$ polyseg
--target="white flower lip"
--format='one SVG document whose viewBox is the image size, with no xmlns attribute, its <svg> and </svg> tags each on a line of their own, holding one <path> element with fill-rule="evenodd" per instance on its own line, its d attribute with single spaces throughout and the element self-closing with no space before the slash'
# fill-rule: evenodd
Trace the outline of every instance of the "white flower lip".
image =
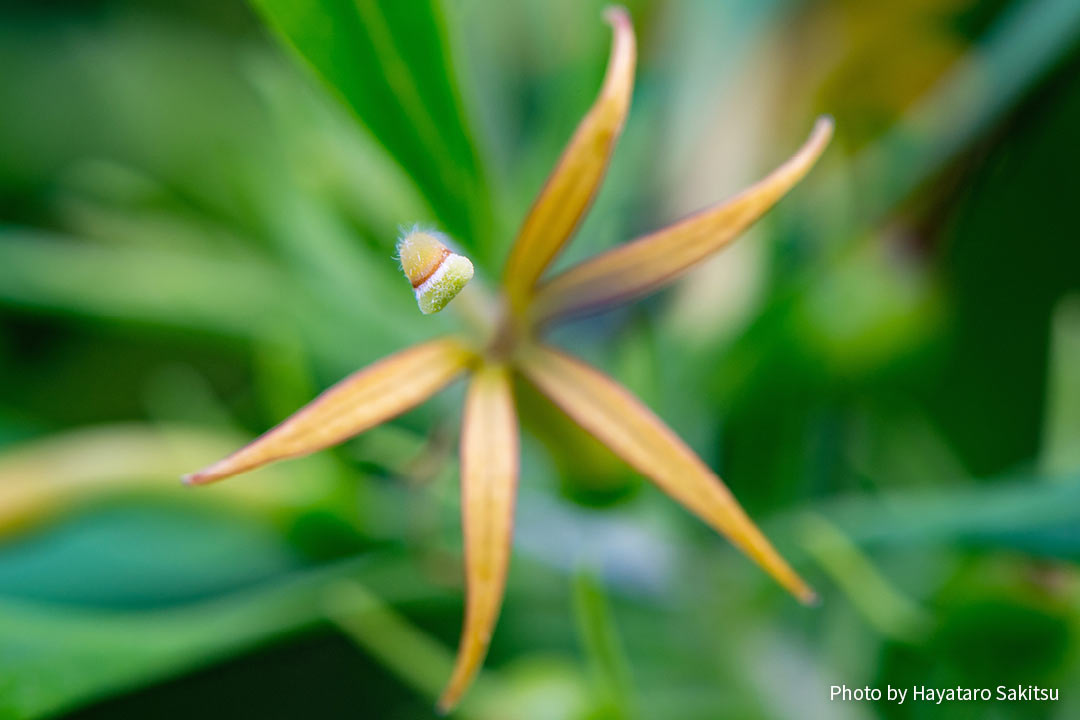
<svg viewBox="0 0 1080 720">
<path fill-rule="evenodd" d="M 473 277 L 474 267 L 469 259 L 461 255 L 450 252 L 431 275 L 415 288 L 415 295 L 422 314 L 432 314 L 441 310 L 458 294 Z"/>
</svg>

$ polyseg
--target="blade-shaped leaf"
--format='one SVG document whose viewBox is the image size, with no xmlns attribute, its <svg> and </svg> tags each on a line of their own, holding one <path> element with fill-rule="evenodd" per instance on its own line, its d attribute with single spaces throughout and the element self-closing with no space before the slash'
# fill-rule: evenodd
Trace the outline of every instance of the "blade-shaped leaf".
<svg viewBox="0 0 1080 720">
<path fill-rule="evenodd" d="M 786 162 L 765 178 L 733 198 L 695 214 L 671 226 L 610 250 L 573 267 L 542 284 L 537 290 L 532 314 L 539 322 L 599 309 L 649 293 L 668 283 L 727 244 L 765 213 L 810 170 L 827 145 L 832 134 L 833 124 L 831 118 L 823 117 L 818 120 L 808 141 Z"/>
<path fill-rule="evenodd" d="M 608 68 L 599 96 L 576 130 L 522 225 L 504 270 L 504 282 L 510 299 L 516 308 L 522 308 L 540 276 L 572 234 L 594 197 L 605 172 L 615 142 L 622 128 L 631 98 L 636 52 L 632 24 L 625 9 L 616 7 L 607 11 L 606 18 L 613 28 L 613 41 Z"/>
<path fill-rule="evenodd" d="M 465 408 L 461 444 L 462 515 L 463 519 L 467 597 L 464 627 L 453 674 L 439 701 L 440 708 L 448 710 L 454 707 L 472 682 L 483 661 L 501 607 L 510 555 L 518 466 L 518 429 L 508 372 L 504 366 L 489 365 L 477 371 L 470 384 Z"/>
<path fill-rule="evenodd" d="M 651 479 L 663 490 L 728 538 L 803 602 L 813 601 L 815 594 L 785 562 L 746 514 L 724 484 L 664 423 L 627 391 L 606 375 L 573 358 L 549 348 L 534 347 L 521 357 L 521 370 L 535 385 L 576 422 L 603 442 L 636 470 Z"/>
<path fill-rule="evenodd" d="M 250 0 L 268 22 L 303 59 L 329 84 L 418 184 L 449 231 L 464 239 L 477 239 L 486 231 L 484 182 L 463 110 L 447 46 L 445 23 L 438 0 L 403 3 L 390 0 Z"/>
<path fill-rule="evenodd" d="M 351 282 L 401 290 L 400 277 L 387 259 L 359 252 L 339 265 L 335 278 L 320 277 L 298 261 L 288 270 L 259 255 L 232 251 L 218 255 L 197 248 L 157 247 L 153 243 L 99 242 L 27 228 L 0 227 L 0 305 L 77 315 L 98 322 L 160 326 L 246 339 L 262 339 L 268 325 L 298 324 L 319 360 L 337 368 L 355 366 L 357 352 L 370 352 L 372 357 L 421 337 L 414 308 L 407 317 L 400 308 L 409 309 L 413 302 L 406 291 L 400 294 L 407 304 L 396 303 L 381 313 L 358 312 L 355 305 L 341 304 L 340 282 L 345 271 L 353 272 Z M 341 340 L 339 328 L 349 322 L 363 340 L 362 345 Z M 290 219 L 310 241 L 313 227 L 294 214 Z M 314 230 L 336 236 L 338 228 L 328 228 L 319 221 Z M 328 253 L 318 261 L 328 263 L 335 259 Z M 301 287 L 301 282 L 314 285 L 314 289 Z"/>
<path fill-rule="evenodd" d="M 234 435 L 181 426 L 124 424 L 99 426 L 60 433 L 41 439 L 17 444 L 0 452 L 0 537 L 93 498 L 126 492 L 153 493 L 161 496 L 181 498 L 187 495 L 179 485 L 166 479 L 176 477 L 195 455 L 225 452 L 236 445 Z M 273 516 L 311 506 L 330 491 L 329 479 L 324 476 L 311 477 L 304 483 L 295 482 L 296 477 L 268 471 L 260 482 L 229 485 L 226 491 L 213 496 L 216 503 L 263 511 Z"/>
<path fill-rule="evenodd" d="M 448 338 L 421 344 L 395 354 L 353 374 L 329 389 L 288 419 L 237 452 L 202 470 L 184 477 L 188 484 L 201 484 L 221 479 L 279 460 L 308 454 L 335 444 L 389 419 L 417 405 L 447 384 L 471 363 L 473 355 L 458 339 Z"/>
<path fill-rule="evenodd" d="M 436 699 L 452 670 L 454 657 L 443 643 L 414 626 L 393 607 L 355 580 L 343 580 L 328 589 L 324 604 L 329 617 L 351 640 L 426 698 Z M 459 706 L 456 718 L 496 717 L 492 713 L 482 710 L 501 689 L 499 681 L 489 674 L 480 673 L 466 702 Z"/>
<path fill-rule="evenodd" d="M 185 252 L 162 248 L 97 244 L 29 229 L 3 228 L 0 232 L 0 304 L 46 309 L 115 321 L 128 321 L 248 337 L 262 315 L 284 311 L 283 306 L 293 299 L 281 272 L 254 256 L 240 259 L 216 258 L 205 253 Z"/>
<path fill-rule="evenodd" d="M 330 584 L 358 574 L 363 562 L 349 561 L 287 578 L 279 582 L 193 604 L 161 610 L 137 612 L 105 611 L 4 600 L 0 606 L 0 674 L 0 718 L 54 717 L 65 710 L 191 670 L 289 632 L 308 627 L 321 620 L 321 599 Z"/>
</svg>

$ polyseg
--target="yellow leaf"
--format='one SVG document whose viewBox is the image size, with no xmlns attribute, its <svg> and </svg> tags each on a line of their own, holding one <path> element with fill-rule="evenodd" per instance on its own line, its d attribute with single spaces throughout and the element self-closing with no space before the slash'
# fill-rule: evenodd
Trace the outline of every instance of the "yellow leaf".
<svg viewBox="0 0 1080 720">
<path fill-rule="evenodd" d="M 510 555 L 518 468 L 518 429 L 508 371 L 504 366 L 486 365 L 474 374 L 467 394 L 461 442 L 461 483 L 467 596 L 464 626 L 453 674 L 439 701 L 439 708 L 447 712 L 454 707 L 472 682 L 483 661 L 501 607 Z"/>
<path fill-rule="evenodd" d="M 278 460 L 306 455 L 342 441 L 412 408 L 446 385 L 472 362 L 474 355 L 458 339 L 446 338 L 418 345 L 395 354 L 351 375 L 329 389 L 282 423 L 228 457 L 198 472 L 185 476 L 187 484 L 202 484 L 225 478 Z"/>
<path fill-rule="evenodd" d="M 814 593 L 780 556 L 742 509 L 725 485 L 666 425 L 627 391 L 606 375 L 573 358 L 549 348 L 535 347 L 522 354 L 520 367 L 525 376 L 575 421 L 609 447 L 632 467 L 655 482 L 659 487 L 733 542 L 802 602 L 812 602 Z"/>
<path fill-rule="evenodd" d="M 533 317 L 541 323 L 560 317 L 596 310 L 649 293 L 673 281 L 683 273 L 729 243 L 766 212 L 810 170 L 827 145 L 832 135 L 833 124 L 831 118 L 823 117 L 818 120 L 808 141 L 786 162 L 765 178 L 733 198 L 690 216 L 673 225 L 598 255 L 571 268 L 537 287 L 532 309 Z"/>
<path fill-rule="evenodd" d="M 192 456 L 225 452 L 236 445 L 235 435 L 173 425 L 116 424 L 76 429 L 17 444 L 0 452 L 0 536 L 22 530 L 80 504 L 100 497 L 126 493 L 148 493 L 182 499 L 187 495 L 177 483 L 162 480 L 176 477 Z M 230 485 L 214 495 L 214 501 L 273 514 L 308 507 L 328 491 L 326 478 L 312 478 L 312 482 L 296 483 L 295 478 L 283 473 L 269 473 L 259 482 Z"/>
<path fill-rule="evenodd" d="M 613 42 L 607 71 L 599 96 L 578 127 L 534 203 L 519 232 L 504 269 L 504 285 L 512 307 L 519 311 L 523 310 L 536 282 L 574 231 L 599 187 L 615 142 L 622 128 L 632 93 L 636 49 L 631 20 L 625 9 L 613 6 L 604 15 L 613 28 Z"/>
</svg>

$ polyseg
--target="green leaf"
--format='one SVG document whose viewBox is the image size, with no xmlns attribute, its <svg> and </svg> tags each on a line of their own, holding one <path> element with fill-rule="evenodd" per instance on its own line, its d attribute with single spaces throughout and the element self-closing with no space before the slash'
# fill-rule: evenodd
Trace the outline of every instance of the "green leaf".
<svg viewBox="0 0 1080 720">
<path fill-rule="evenodd" d="M 0 536 L 35 524 L 95 500 L 136 495 L 154 497 L 175 505 L 188 503 L 208 511 L 213 508 L 240 510 L 276 523 L 291 523 L 298 513 L 316 506 L 331 495 L 334 488 L 332 476 L 310 473 L 311 459 L 280 467 L 263 469 L 252 482 L 221 485 L 218 490 L 198 496 L 182 486 L 178 477 L 197 465 L 225 455 L 251 438 L 175 424 L 130 424 L 105 424 L 58 433 L 0 448 Z M 3 588 L 4 569 L 0 567 L 0 592 Z M 0 558 L 6 550 L 0 547 Z"/>
<path fill-rule="evenodd" d="M 412 624 L 357 582 L 342 581 L 328 588 L 324 600 L 327 616 L 350 638 L 385 665 L 404 681 L 434 702 L 451 674 L 454 656 L 450 650 Z"/>
<path fill-rule="evenodd" d="M 921 182 L 936 172 L 975 138 L 979 137 L 1074 45 L 1076 34 L 1080 29 L 1080 6 L 1072 0 L 1040 0 L 1039 2 L 1013 3 L 982 41 L 977 49 L 948 73 L 878 142 L 856 160 L 857 169 L 863 173 L 861 194 L 872 201 L 865 203 L 870 218 L 878 216 L 903 199 Z M 983 82 L 982 78 L 995 78 L 992 83 Z"/>
<path fill-rule="evenodd" d="M 857 611 L 880 632 L 903 641 L 920 641 L 931 630 L 933 619 L 917 603 L 892 584 L 867 555 L 838 528 L 820 515 L 808 511 L 803 516 L 802 540 L 806 550 L 841 589 Z"/>
<path fill-rule="evenodd" d="M 352 561 L 224 598 L 174 609 L 133 613 L 122 613 L 5 601 L 0 602 L 0 718 L 39 718 L 186 670 L 272 637 L 302 628 L 321 619 L 320 598 L 326 583 L 355 572 L 359 564 Z"/>
<path fill-rule="evenodd" d="M 204 331 L 222 335 L 248 337 L 259 318 L 282 311 L 283 300 L 280 289 L 285 283 L 277 269 L 253 257 L 227 260 L 206 255 L 145 247 L 107 247 L 30 230 L 0 228 L 0 303 L 61 311 L 78 315 Z"/>
<path fill-rule="evenodd" d="M 1043 444 L 1040 461 L 1045 471 L 1052 475 L 1065 474 L 1080 468 L 1080 382 L 1080 297 L 1069 296 L 1055 307 L 1052 323 L 1049 382 L 1043 425 Z"/>
<path fill-rule="evenodd" d="M 974 548 L 1004 548 L 1053 557 L 1076 557 L 1080 550 L 1080 477 L 1075 474 L 1049 480 L 1040 476 L 1003 478 L 992 483 L 970 484 L 938 490 L 892 491 L 872 495 L 858 494 L 832 499 L 817 506 L 817 511 L 856 544 L 864 548 L 912 547 L 946 543 Z M 772 526 L 777 537 L 804 527 L 806 521 L 789 516 L 792 524 L 780 523 Z M 799 550 L 793 542 L 789 553 L 794 556 Z"/>
<path fill-rule="evenodd" d="M 287 270 L 256 254 L 219 254 L 175 248 L 98 243 L 26 229 L 0 227 L 0 304 L 65 314 L 105 321 L 202 332 L 228 338 L 261 339 L 267 328 L 287 322 L 301 329 L 315 356 L 343 373 L 437 329 L 416 312 L 408 286 L 388 258 L 380 268 L 371 251 L 361 248 L 344 249 L 338 226 L 327 227 L 328 216 L 316 213 L 314 230 L 326 234 L 316 239 L 313 231 L 303 236 L 322 245 L 309 251 L 311 267 Z M 351 304 L 340 304 L 347 270 L 358 288 Z M 382 299 L 379 313 L 370 312 L 359 290 L 371 292 Z M 318 210 L 299 201 L 293 206 L 298 213 Z M 356 335 L 342 338 L 341 327 L 352 327 Z M 314 229 L 301 223 L 304 218 L 294 217 L 298 229 Z M 335 261 L 338 269 L 326 277 Z"/>
<path fill-rule="evenodd" d="M 98 501 L 94 507 L 0 546 L 0 596 L 8 600 L 17 598 L 59 604 L 112 609 L 146 609 L 176 606 L 280 578 L 304 565 L 305 559 L 282 532 L 260 519 L 219 508 L 191 508 L 156 502 Z"/>
<path fill-rule="evenodd" d="M 447 229 L 468 245 L 483 241 L 488 222 L 483 178 L 462 108 L 447 45 L 444 19 L 436 0 L 403 3 L 386 0 L 250 0 L 267 21 L 337 94 L 414 179 Z"/>
<path fill-rule="evenodd" d="M 574 574 L 574 607 L 578 631 L 602 704 L 604 717 L 621 718 L 634 717 L 631 709 L 633 684 L 630 675 L 629 665 L 609 602 L 599 581 L 584 567 Z"/>
</svg>

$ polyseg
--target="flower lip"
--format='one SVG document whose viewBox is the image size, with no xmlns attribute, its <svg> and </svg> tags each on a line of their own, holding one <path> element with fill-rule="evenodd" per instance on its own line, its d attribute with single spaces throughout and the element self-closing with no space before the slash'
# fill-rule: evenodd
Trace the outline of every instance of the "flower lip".
<svg viewBox="0 0 1080 720">
<path fill-rule="evenodd" d="M 413 287 L 418 305 L 422 313 L 429 314 L 441 311 L 464 287 L 474 276 L 474 267 L 469 259 L 449 249 L 441 233 L 420 229 L 415 225 L 397 243 L 398 256 L 402 269 Z"/>
<path fill-rule="evenodd" d="M 418 285 L 413 288 L 421 313 L 428 314 L 440 311 L 461 291 L 474 275 L 474 268 L 470 260 L 464 256 L 449 251 L 442 259 L 440 263 L 432 273 Z"/>
</svg>

